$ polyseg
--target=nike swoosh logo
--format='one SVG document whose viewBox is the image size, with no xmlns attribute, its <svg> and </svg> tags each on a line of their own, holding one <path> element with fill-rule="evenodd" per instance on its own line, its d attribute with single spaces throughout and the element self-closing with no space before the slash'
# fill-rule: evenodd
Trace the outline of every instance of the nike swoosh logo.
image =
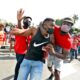
<svg viewBox="0 0 80 80">
<path fill-rule="evenodd" d="M 48 42 L 49 41 L 45 42 L 44 42 L 37 44 L 34 42 L 33 46 L 36 47 L 38 47 Z"/>
</svg>

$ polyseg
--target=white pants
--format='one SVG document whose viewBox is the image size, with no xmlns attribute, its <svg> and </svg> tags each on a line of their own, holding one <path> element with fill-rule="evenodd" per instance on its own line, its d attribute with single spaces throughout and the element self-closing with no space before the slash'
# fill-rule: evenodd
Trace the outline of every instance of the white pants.
<svg viewBox="0 0 80 80">
<path fill-rule="evenodd" d="M 48 57 L 47 66 L 50 67 L 54 66 L 54 70 L 55 69 L 59 71 L 61 71 L 61 68 L 63 64 L 63 60 L 59 58 L 49 55 Z"/>
</svg>

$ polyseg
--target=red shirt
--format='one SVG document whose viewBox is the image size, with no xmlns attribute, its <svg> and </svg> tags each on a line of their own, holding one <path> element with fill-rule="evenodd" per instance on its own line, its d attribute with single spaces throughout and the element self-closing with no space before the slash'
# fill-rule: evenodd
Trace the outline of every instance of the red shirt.
<svg viewBox="0 0 80 80">
<path fill-rule="evenodd" d="M 21 54 L 25 54 L 28 48 L 30 43 L 31 37 L 18 36 L 15 36 L 15 42 L 14 49 L 16 53 Z"/>
<path fill-rule="evenodd" d="M 60 27 L 59 26 L 55 26 L 54 29 L 54 34 L 53 32 L 55 40 L 55 44 L 61 46 L 61 47 L 66 49 L 69 50 L 71 49 L 72 43 L 72 39 L 69 33 L 67 34 L 61 34 Z"/>
<path fill-rule="evenodd" d="M 73 37 L 72 49 L 78 50 L 76 49 L 78 49 L 77 45 L 78 47 L 78 39 L 75 35 L 75 37 Z"/>
<path fill-rule="evenodd" d="M 14 49 L 16 53 L 21 54 L 25 54 L 29 46 L 31 40 L 31 36 L 26 36 L 28 37 L 22 36 L 20 36 L 16 35 L 15 38 L 15 42 Z M 18 27 L 17 25 L 16 27 Z"/>
<path fill-rule="evenodd" d="M 32 38 L 33 37 L 29 36 L 27 38 L 27 43 L 29 49 L 30 42 Z"/>
<path fill-rule="evenodd" d="M 3 44 L 6 40 L 6 33 L 3 32 L 5 31 L 0 31 L 0 45 L 5 45 Z"/>
</svg>

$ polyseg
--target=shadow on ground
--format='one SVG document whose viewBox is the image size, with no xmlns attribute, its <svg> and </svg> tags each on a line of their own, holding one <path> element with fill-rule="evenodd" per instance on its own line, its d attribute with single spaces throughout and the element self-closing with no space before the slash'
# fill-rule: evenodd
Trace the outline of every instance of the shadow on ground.
<svg viewBox="0 0 80 80">
<path fill-rule="evenodd" d="M 1 80 L 9 80 L 14 77 L 14 75 L 10 75 L 12 76 L 9 76 Z"/>
</svg>

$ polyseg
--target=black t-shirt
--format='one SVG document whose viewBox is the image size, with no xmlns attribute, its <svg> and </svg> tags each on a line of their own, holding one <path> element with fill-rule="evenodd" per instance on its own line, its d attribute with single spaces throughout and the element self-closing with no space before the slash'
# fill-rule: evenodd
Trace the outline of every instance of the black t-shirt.
<svg viewBox="0 0 80 80">
<path fill-rule="evenodd" d="M 32 39 L 30 43 L 30 46 L 25 56 L 25 58 L 29 60 L 40 61 L 45 62 L 44 58 L 43 60 L 44 54 L 42 50 L 42 47 L 48 45 L 46 44 L 50 43 L 50 37 L 45 38 L 41 33 L 40 29 L 39 28 L 36 34 Z"/>
</svg>

